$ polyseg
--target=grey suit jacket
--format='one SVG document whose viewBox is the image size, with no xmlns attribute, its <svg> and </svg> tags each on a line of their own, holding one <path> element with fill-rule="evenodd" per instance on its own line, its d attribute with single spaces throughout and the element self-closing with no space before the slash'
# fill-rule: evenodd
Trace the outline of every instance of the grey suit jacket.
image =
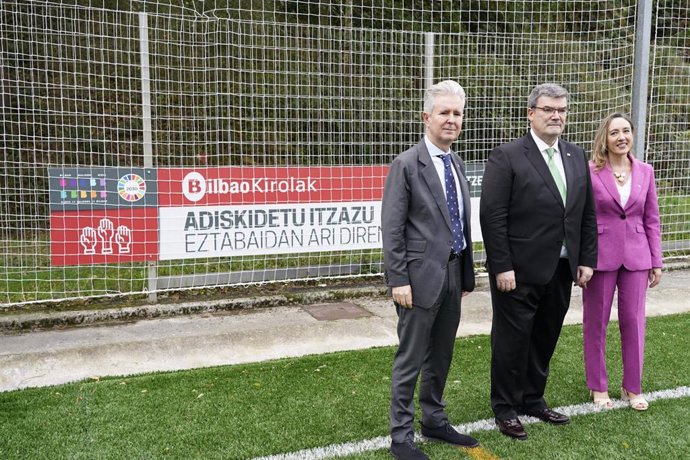
<svg viewBox="0 0 690 460">
<path fill-rule="evenodd" d="M 451 251 L 452 237 L 449 214 L 442 185 L 423 139 L 419 143 L 396 157 L 392 163 L 385 184 L 382 205 L 382 229 L 384 256 L 384 277 L 388 288 L 411 285 L 414 306 L 428 309 L 439 299 Z M 453 152 L 452 159 L 459 181 L 464 207 L 464 233 L 467 246 L 462 255 L 462 278 L 460 282 L 463 291 L 473 291 L 475 284 L 470 223 L 471 209 L 468 184 L 465 175 L 464 164 L 458 155 Z"/>
<path fill-rule="evenodd" d="M 551 279 L 558 263 L 562 244 L 565 240 L 571 273 L 575 280 L 578 265 L 595 267 L 597 260 L 597 227 L 594 202 L 587 158 L 581 147 L 563 140 L 558 141 L 566 177 L 567 189 L 567 198 L 564 206 L 554 180 L 532 136 L 529 133 L 521 138 L 497 147 L 491 152 L 484 172 L 480 205 L 480 220 L 487 258 L 487 269 L 493 274 L 514 270 L 517 282 L 544 285 Z"/>
</svg>

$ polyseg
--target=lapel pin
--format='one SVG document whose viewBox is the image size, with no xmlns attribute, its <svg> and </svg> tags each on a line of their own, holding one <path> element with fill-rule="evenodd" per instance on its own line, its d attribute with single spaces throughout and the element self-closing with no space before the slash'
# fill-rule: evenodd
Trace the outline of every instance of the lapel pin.
<svg viewBox="0 0 690 460">
<path fill-rule="evenodd" d="M 566 152 L 566 156 L 570 157 L 572 155 L 568 152 Z"/>
</svg>

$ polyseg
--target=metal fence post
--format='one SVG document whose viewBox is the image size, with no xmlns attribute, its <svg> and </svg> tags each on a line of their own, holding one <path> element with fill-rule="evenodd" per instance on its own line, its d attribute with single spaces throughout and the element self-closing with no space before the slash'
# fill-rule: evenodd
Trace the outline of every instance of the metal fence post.
<svg viewBox="0 0 690 460">
<path fill-rule="evenodd" d="M 433 85 L 434 73 L 434 32 L 425 32 L 425 52 L 424 57 L 425 79 L 425 88 L 429 88 Z"/>
<path fill-rule="evenodd" d="M 148 27 L 147 16 L 145 12 L 139 12 L 139 27 L 140 49 L 141 71 L 142 113 L 143 137 L 144 168 L 153 168 L 151 115 L 150 73 L 149 64 Z M 148 301 L 154 304 L 157 300 L 157 263 L 154 261 L 148 261 Z"/>
<path fill-rule="evenodd" d="M 634 140 L 634 150 L 636 158 L 644 160 L 646 156 L 646 145 L 645 141 L 649 75 L 649 67 L 652 19 L 652 0 L 639 0 L 637 7 L 637 16 L 635 32 L 633 78 L 633 83 L 631 107 L 631 116 L 635 127 Z"/>
</svg>

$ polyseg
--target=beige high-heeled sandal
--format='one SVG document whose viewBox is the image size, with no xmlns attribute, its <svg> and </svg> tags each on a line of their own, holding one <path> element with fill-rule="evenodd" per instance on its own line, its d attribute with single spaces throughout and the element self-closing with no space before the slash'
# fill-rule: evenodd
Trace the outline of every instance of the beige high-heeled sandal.
<svg viewBox="0 0 690 460">
<path fill-rule="evenodd" d="M 621 387 L 621 399 L 628 402 L 631 408 L 638 411 L 643 411 L 648 410 L 649 404 L 642 395 L 637 395 L 633 393 L 627 391 L 625 388 Z"/>
<path fill-rule="evenodd" d="M 608 394 L 608 392 L 595 392 L 599 394 L 597 394 L 592 390 L 590 390 L 590 396 L 592 399 L 594 404 L 600 408 L 605 409 L 609 409 L 613 408 L 613 403 Z"/>
</svg>

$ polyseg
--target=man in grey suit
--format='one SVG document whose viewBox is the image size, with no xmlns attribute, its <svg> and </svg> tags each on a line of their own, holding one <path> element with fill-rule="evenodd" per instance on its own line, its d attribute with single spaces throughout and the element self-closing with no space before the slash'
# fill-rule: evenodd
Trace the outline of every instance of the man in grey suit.
<svg viewBox="0 0 690 460">
<path fill-rule="evenodd" d="M 390 452 L 396 458 L 402 460 L 429 459 L 414 443 L 414 394 L 417 380 L 421 371 L 419 398 L 422 411 L 421 431 L 423 436 L 465 447 L 474 447 L 480 444 L 474 438 L 458 433 L 449 423 L 442 397 L 452 357 L 460 315 L 461 296 L 474 289 L 475 284 L 470 225 L 470 207 L 469 190 L 461 158 L 449 148 L 460 134 L 465 103 L 465 91 L 457 82 L 446 80 L 432 86 L 425 92 L 423 118 L 425 129 L 424 138 L 416 145 L 397 156 L 391 164 L 385 185 L 382 206 L 382 226 L 385 280 L 397 309 L 399 346 L 394 359 L 392 374 L 392 392 L 390 412 L 391 443 Z"/>
<path fill-rule="evenodd" d="M 527 115 L 531 129 L 525 136 L 491 150 L 484 173 L 480 205 L 480 221 L 487 258 L 493 313 L 491 337 L 492 349 L 491 374 L 491 403 L 499 430 L 505 435 L 522 440 L 528 437 L 517 415 L 525 414 L 556 425 L 563 425 L 569 422 L 568 416 L 549 409 L 544 397 L 550 362 L 569 306 L 573 282 L 585 288 L 597 261 L 597 224 L 587 157 L 583 148 L 560 139 L 567 118 L 569 97 L 567 90 L 556 84 L 546 83 L 534 88 L 527 100 Z"/>
</svg>

